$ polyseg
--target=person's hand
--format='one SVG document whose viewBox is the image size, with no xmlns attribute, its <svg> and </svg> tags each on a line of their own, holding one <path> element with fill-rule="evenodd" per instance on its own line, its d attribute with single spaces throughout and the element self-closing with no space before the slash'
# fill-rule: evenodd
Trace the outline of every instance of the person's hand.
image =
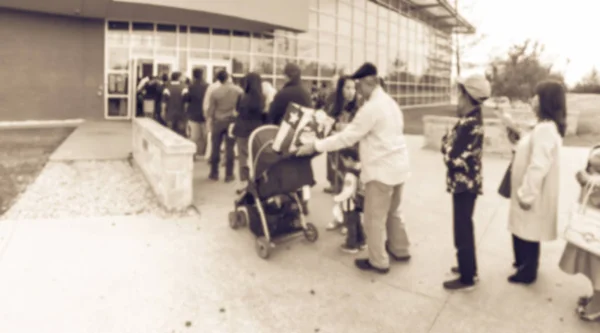
<svg viewBox="0 0 600 333">
<path fill-rule="evenodd" d="M 521 209 L 527 211 L 531 209 L 531 204 L 525 203 L 520 200 L 518 200 L 519 205 Z"/>
<path fill-rule="evenodd" d="M 297 156 L 308 156 L 314 154 L 316 151 L 313 143 L 309 144 L 305 144 L 299 148 L 297 152 L 296 153 Z"/>
</svg>

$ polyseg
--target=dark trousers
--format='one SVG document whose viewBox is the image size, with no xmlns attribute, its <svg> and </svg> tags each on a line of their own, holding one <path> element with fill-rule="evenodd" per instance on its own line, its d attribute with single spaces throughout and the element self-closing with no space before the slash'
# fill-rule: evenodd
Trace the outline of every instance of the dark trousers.
<svg viewBox="0 0 600 333">
<path fill-rule="evenodd" d="M 340 193 L 343 182 L 343 175 L 341 172 L 342 167 L 341 160 L 338 152 L 333 152 L 331 153 L 327 153 L 327 179 L 330 184 L 333 193 Z"/>
<path fill-rule="evenodd" d="M 167 127 L 174 131 L 176 133 L 184 137 L 186 137 L 186 125 L 185 118 L 181 115 L 172 115 L 167 121 Z"/>
<path fill-rule="evenodd" d="M 361 221 L 361 217 L 360 212 L 354 211 L 344 212 L 344 223 L 347 229 L 346 246 L 350 248 L 357 248 L 365 244 L 366 239 L 363 227 Z"/>
<path fill-rule="evenodd" d="M 211 133 L 212 146 L 211 159 L 211 175 L 219 175 L 219 167 L 222 141 L 225 140 L 225 157 L 226 161 L 225 165 L 226 171 L 226 177 L 233 176 L 234 161 L 235 155 L 234 150 L 235 142 L 235 138 L 230 138 L 228 135 L 228 129 L 233 120 L 215 120 L 212 126 Z"/>
<path fill-rule="evenodd" d="M 537 272 L 539 264 L 540 252 L 540 242 L 533 242 L 522 239 L 513 234 L 512 238 L 513 242 L 513 247 L 515 259 L 515 263 L 518 268 L 518 274 L 522 275 L 526 278 L 530 278 L 535 279 L 537 276 Z"/>
<path fill-rule="evenodd" d="M 469 192 L 453 193 L 453 208 L 454 230 L 454 241 L 457 254 L 458 267 L 461 278 L 461 282 L 466 283 L 473 283 L 473 278 L 477 272 L 473 219 L 473 215 L 477 196 L 477 194 Z"/>
</svg>

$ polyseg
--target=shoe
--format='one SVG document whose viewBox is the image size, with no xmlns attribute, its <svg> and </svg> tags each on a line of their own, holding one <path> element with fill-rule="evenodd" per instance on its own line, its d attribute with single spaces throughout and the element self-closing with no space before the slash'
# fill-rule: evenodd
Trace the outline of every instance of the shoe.
<svg viewBox="0 0 600 333">
<path fill-rule="evenodd" d="M 460 274 L 459 268 L 456 266 L 455 266 L 451 268 L 451 272 L 454 274 Z M 475 275 L 473 277 L 474 281 L 478 281 L 479 280 L 478 275 L 476 272 Z"/>
<path fill-rule="evenodd" d="M 343 223 L 340 223 L 336 221 L 332 221 L 326 226 L 326 230 L 328 231 L 332 231 L 341 228 L 343 225 Z"/>
<path fill-rule="evenodd" d="M 366 250 L 368 246 L 365 244 L 363 244 L 359 246 L 359 250 L 361 251 Z"/>
<path fill-rule="evenodd" d="M 343 227 L 340 229 L 340 233 L 343 235 L 347 235 L 348 231 L 349 230 L 345 227 Z"/>
<path fill-rule="evenodd" d="M 210 180 L 217 181 L 219 180 L 219 178 L 218 174 L 210 174 L 209 177 Z"/>
<path fill-rule="evenodd" d="M 411 258 L 411 256 L 410 255 L 404 256 L 398 256 L 391 252 L 389 248 L 389 244 L 386 240 L 385 248 L 390 258 L 391 258 L 395 261 L 400 262 L 406 262 L 410 260 Z"/>
<path fill-rule="evenodd" d="M 372 271 L 376 272 L 380 274 L 386 274 L 389 272 L 389 268 L 378 268 L 374 266 L 371 265 L 369 259 L 356 259 L 355 262 L 355 266 L 360 269 L 363 270 L 368 271 Z"/>
<path fill-rule="evenodd" d="M 519 272 L 518 272 L 508 277 L 508 281 L 511 283 L 528 285 L 532 284 L 536 281 L 536 277 L 527 277 L 521 273 Z"/>
<path fill-rule="evenodd" d="M 359 252 L 359 248 L 354 248 L 350 247 L 345 244 L 342 244 L 341 246 L 341 250 L 346 253 L 353 254 L 357 254 Z"/>
<path fill-rule="evenodd" d="M 600 319 L 600 312 L 589 314 L 586 313 L 584 309 L 579 315 L 580 319 L 589 322 L 599 321 Z"/>
<path fill-rule="evenodd" d="M 457 279 L 450 280 L 443 283 L 443 287 L 447 290 L 464 291 L 468 291 L 473 290 L 476 286 L 476 282 L 474 281 L 470 284 L 462 282 L 459 278 L 455 278 Z"/>
<path fill-rule="evenodd" d="M 235 177 L 231 175 L 230 176 L 226 176 L 224 181 L 226 182 L 224 183 L 230 183 L 234 181 L 235 179 Z"/>
</svg>

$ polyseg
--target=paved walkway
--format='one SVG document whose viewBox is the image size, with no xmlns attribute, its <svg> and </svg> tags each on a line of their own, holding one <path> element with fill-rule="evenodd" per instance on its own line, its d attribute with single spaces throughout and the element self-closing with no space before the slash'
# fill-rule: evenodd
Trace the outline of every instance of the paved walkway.
<svg viewBox="0 0 600 333">
<path fill-rule="evenodd" d="M 57 149 L 50 157 L 50 161 L 68 161 L 91 160 L 115 160 L 126 159 L 132 150 L 132 132 L 131 120 L 127 121 L 87 121 L 77 127 L 77 128 Z"/>
<path fill-rule="evenodd" d="M 311 220 L 320 227 L 321 236 L 317 243 L 310 244 L 301 239 L 280 246 L 267 262 L 255 255 L 253 238 L 248 230 L 231 230 L 227 224 L 227 214 L 232 205 L 233 185 L 207 182 L 208 169 L 205 162 L 197 162 L 196 202 L 201 212 L 200 218 L 169 220 L 127 217 L 75 220 L 36 220 L 0 225 L 0 245 L 0 264 L 0 332 L 136 332 L 259 332 L 307 332 L 458 333 L 475 332 L 498 333 L 580 333 L 600 332 L 600 324 L 581 323 L 573 312 L 577 297 L 590 291 L 584 278 L 567 276 L 556 267 L 564 244 L 561 240 L 544 245 L 539 281 L 532 287 L 513 286 L 505 281 L 511 271 L 511 249 L 506 224 L 507 203 L 494 193 L 508 161 L 485 158 L 486 194 L 478 202 L 476 214 L 478 249 L 481 282 L 478 289 L 469 293 L 448 294 L 440 287 L 455 259 L 451 238 L 450 199 L 444 191 L 443 168 L 438 153 L 420 150 L 421 137 L 410 137 L 414 175 L 404 193 L 405 215 L 413 245 L 413 260 L 407 264 L 394 264 L 390 273 L 384 277 L 353 269 L 353 256 L 342 254 L 338 248 L 343 239 L 339 234 L 324 232 L 323 227 L 330 219 L 332 197 L 323 194 L 324 158 L 314 160 L 319 185 L 314 188 L 311 204 Z M 563 203 L 572 201 L 576 188 L 573 179 L 574 170 L 584 162 L 586 150 L 568 150 L 563 159 Z M 563 204 L 560 211 L 566 212 L 569 205 Z"/>
</svg>

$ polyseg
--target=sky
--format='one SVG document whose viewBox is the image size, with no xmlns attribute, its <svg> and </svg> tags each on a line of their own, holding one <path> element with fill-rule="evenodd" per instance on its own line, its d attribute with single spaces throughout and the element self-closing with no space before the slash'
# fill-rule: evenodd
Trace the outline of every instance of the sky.
<svg viewBox="0 0 600 333">
<path fill-rule="evenodd" d="M 556 69 L 564 74 L 568 85 L 575 84 L 595 67 L 600 70 L 600 42 L 595 29 L 600 19 L 600 0 L 458 0 L 458 7 L 461 14 L 478 29 L 477 33 L 487 35 L 482 42 L 466 51 L 463 57 L 468 61 L 484 65 L 493 57 L 505 54 L 511 45 L 522 42 L 528 39 L 539 41 L 545 45 L 545 60 L 553 63 Z M 483 71 L 482 67 L 469 71 Z M 455 0 L 448 0 L 453 4 Z"/>
</svg>

